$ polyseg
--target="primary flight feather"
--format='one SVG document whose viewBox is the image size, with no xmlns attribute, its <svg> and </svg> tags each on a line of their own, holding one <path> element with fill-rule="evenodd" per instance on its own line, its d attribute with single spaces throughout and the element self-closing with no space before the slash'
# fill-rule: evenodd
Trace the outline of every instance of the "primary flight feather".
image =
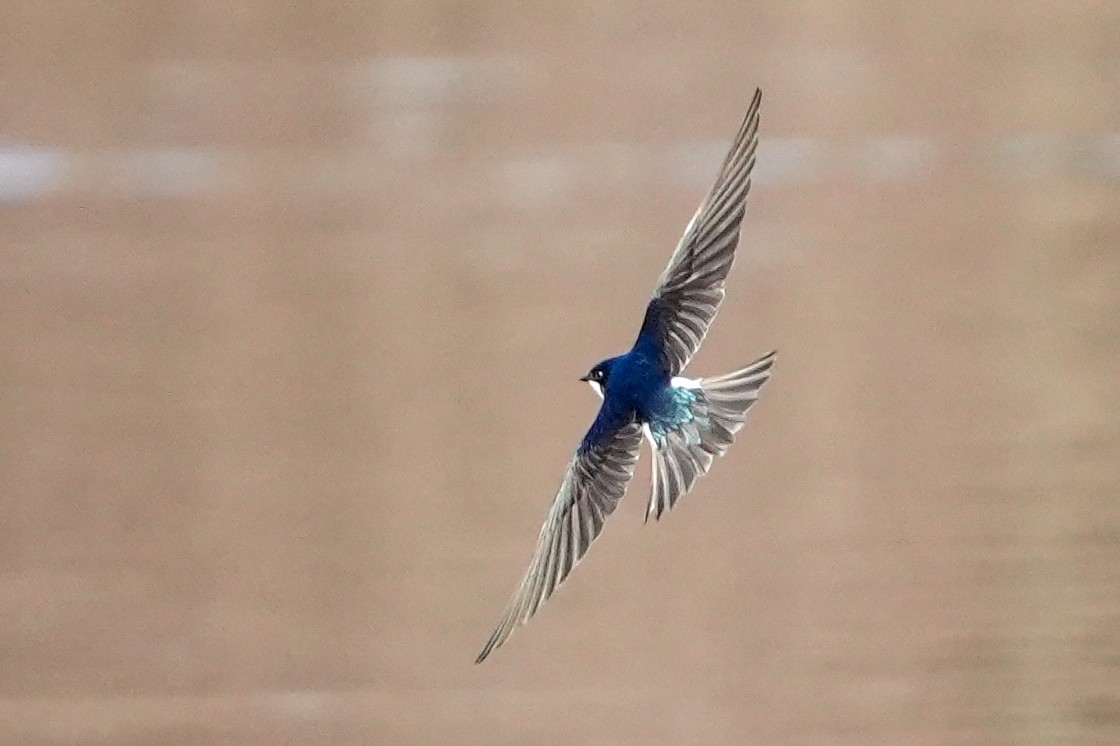
<svg viewBox="0 0 1120 746">
<path fill-rule="evenodd" d="M 585 554 L 622 497 L 633 473 L 643 435 L 653 451 L 652 488 L 645 518 L 659 518 L 709 470 L 715 458 L 726 451 L 745 422 L 745 414 L 769 378 L 774 359 L 773 352 L 741 370 L 713 378 L 689 379 L 680 375 L 701 344 L 724 296 L 724 284 L 734 260 L 757 148 L 761 91 L 757 90 L 712 189 L 696 211 L 659 281 L 648 305 L 637 339 L 629 352 L 600 362 L 584 377 L 602 398 L 600 410 L 574 455 L 538 537 L 535 553 L 499 624 L 476 659 L 477 664 L 508 639 L 517 626 L 527 622 Z"/>
</svg>

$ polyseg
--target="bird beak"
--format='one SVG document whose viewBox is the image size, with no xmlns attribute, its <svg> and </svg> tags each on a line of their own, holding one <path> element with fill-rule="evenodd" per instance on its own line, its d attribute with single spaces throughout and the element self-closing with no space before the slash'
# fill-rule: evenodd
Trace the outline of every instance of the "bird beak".
<svg viewBox="0 0 1120 746">
<path fill-rule="evenodd" d="M 590 379 L 590 375 L 585 374 L 579 378 L 579 380 L 584 382 L 588 382 L 592 379 Z"/>
</svg>

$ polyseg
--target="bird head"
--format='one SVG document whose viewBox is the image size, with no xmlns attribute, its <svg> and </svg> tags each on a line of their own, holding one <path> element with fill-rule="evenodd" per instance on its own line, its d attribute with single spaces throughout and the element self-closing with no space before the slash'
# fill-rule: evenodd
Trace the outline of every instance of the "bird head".
<svg viewBox="0 0 1120 746">
<path fill-rule="evenodd" d="M 579 380 L 587 382 L 600 397 L 603 397 L 605 388 L 608 381 L 611 365 L 611 360 L 606 360 L 596 365 L 586 374 Z"/>
</svg>

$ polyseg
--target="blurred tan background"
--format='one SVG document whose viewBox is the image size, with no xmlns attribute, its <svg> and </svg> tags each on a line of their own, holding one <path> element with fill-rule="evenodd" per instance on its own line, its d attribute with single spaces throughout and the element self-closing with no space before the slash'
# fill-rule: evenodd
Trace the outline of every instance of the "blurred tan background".
<svg viewBox="0 0 1120 746">
<path fill-rule="evenodd" d="M 1120 733 L 1120 4 L 1113 2 L 764 2 L 539 4 L 434 0 L 410 3 L 0 3 L 0 744 L 1117 744 Z M 589 557 L 535 620 L 481 667 L 471 664 L 520 575 L 561 474 L 598 403 L 576 376 L 633 341 L 648 293 L 713 175 L 756 84 L 765 90 L 759 168 L 728 299 L 691 373 L 720 374 L 778 347 L 777 372 L 738 445 L 666 520 L 643 527 L 649 461 Z"/>
</svg>

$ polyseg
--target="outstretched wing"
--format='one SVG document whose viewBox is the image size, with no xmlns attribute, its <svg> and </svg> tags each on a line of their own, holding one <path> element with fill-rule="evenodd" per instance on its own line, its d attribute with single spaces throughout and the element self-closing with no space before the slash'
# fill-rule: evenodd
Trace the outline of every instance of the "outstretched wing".
<svg viewBox="0 0 1120 746">
<path fill-rule="evenodd" d="M 499 624 L 476 659 L 479 664 L 512 634 L 516 627 L 527 622 L 584 555 L 589 546 L 599 536 L 605 518 L 612 513 L 625 491 L 638 458 L 641 436 L 640 426 L 635 421 L 604 431 L 598 419 L 575 454 L 540 532 L 534 555 L 518 588 L 512 597 Z"/>
<path fill-rule="evenodd" d="M 724 283 L 733 263 L 758 143 L 759 113 L 762 91 L 756 90 L 754 97 L 711 191 L 695 213 L 660 279 L 647 309 L 638 341 L 651 340 L 659 346 L 662 362 L 671 375 L 679 374 L 700 346 L 724 296 Z"/>
</svg>

